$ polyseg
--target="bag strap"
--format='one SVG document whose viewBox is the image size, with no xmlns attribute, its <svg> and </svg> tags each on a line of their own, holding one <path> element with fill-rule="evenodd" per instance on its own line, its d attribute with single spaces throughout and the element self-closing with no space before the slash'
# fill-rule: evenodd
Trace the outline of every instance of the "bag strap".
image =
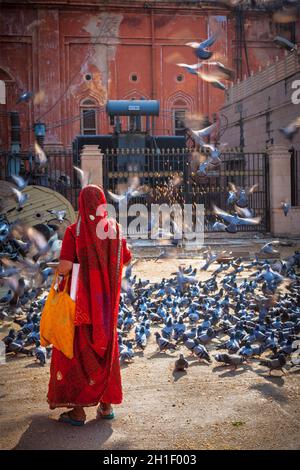
<svg viewBox="0 0 300 470">
<path fill-rule="evenodd" d="M 58 280 L 59 276 L 58 270 L 56 270 L 54 275 L 53 284 L 54 290 L 57 292 L 59 292 L 57 288 L 59 284 Z M 61 292 L 65 293 L 67 290 L 68 286 L 68 282 L 70 274 L 69 273 L 65 276 L 63 276 L 65 283 L 64 288 Z"/>
<path fill-rule="evenodd" d="M 68 287 L 68 283 L 70 275 L 69 272 L 65 277 L 64 275 L 64 279 L 65 283 L 64 288 L 61 292 L 65 293 L 67 291 Z"/>
</svg>

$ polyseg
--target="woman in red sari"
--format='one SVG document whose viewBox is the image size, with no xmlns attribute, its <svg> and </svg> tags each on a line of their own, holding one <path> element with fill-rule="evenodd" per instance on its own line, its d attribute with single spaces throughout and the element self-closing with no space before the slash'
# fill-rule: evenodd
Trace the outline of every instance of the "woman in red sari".
<svg viewBox="0 0 300 470">
<path fill-rule="evenodd" d="M 84 407 L 99 405 L 97 412 L 98 417 L 109 419 L 115 417 L 111 405 L 122 402 L 122 393 L 117 336 L 117 322 L 122 271 L 123 265 L 130 262 L 131 256 L 118 224 L 107 216 L 105 195 L 99 186 L 89 185 L 82 189 L 79 198 L 79 212 L 77 222 L 67 228 L 62 245 L 58 273 L 65 276 L 71 271 L 74 261 L 80 265 L 77 288 L 75 318 L 74 356 L 71 360 L 54 347 L 51 361 L 48 400 L 50 408 L 64 407 L 72 409 L 60 415 L 60 421 L 79 426 L 84 424 L 86 418 Z"/>
</svg>

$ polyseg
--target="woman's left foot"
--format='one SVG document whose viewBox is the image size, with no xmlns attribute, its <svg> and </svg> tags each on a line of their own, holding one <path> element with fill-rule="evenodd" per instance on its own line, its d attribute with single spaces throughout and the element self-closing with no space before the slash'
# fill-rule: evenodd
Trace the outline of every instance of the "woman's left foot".
<svg viewBox="0 0 300 470">
<path fill-rule="evenodd" d="M 106 419 L 113 419 L 115 416 L 112 406 L 109 404 L 100 404 L 97 410 L 97 418 Z"/>
</svg>

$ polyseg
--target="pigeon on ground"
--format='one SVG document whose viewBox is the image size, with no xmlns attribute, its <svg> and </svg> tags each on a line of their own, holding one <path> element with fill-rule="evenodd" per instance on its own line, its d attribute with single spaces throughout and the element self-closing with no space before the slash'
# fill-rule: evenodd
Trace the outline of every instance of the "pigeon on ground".
<svg viewBox="0 0 300 470">
<path fill-rule="evenodd" d="M 232 355 L 225 353 L 223 354 L 217 354 L 214 356 L 216 361 L 219 362 L 221 362 L 227 364 L 231 366 L 235 369 L 239 366 L 243 364 L 244 361 L 245 363 L 246 358 L 242 356 L 238 355 Z"/>
<path fill-rule="evenodd" d="M 278 358 L 272 359 L 265 359 L 260 361 L 259 364 L 264 366 L 268 368 L 269 369 L 269 373 L 271 376 L 271 372 L 274 370 L 280 370 L 285 374 L 283 367 L 286 363 L 286 359 L 285 355 L 281 353 L 281 354 L 278 355 Z"/>
<path fill-rule="evenodd" d="M 165 339 L 161 337 L 160 333 L 159 332 L 155 332 L 154 334 L 156 337 L 156 342 L 158 346 L 160 351 L 162 351 L 171 350 L 171 351 L 176 349 L 176 345 Z"/>
<path fill-rule="evenodd" d="M 180 354 L 179 359 L 175 361 L 175 366 L 174 370 L 177 372 L 182 372 L 186 370 L 184 369 L 187 369 L 189 365 L 188 361 L 185 359 L 183 354 Z"/>
</svg>

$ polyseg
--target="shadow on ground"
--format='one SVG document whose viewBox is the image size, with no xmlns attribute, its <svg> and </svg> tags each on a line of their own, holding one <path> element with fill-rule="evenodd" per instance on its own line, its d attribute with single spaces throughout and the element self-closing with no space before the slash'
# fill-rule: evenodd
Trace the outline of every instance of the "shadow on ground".
<svg viewBox="0 0 300 470">
<path fill-rule="evenodd" d="M 285 390 L 278 387 L 282 387 L 283 383 L 280 382 L 284 380 L 279 377 L 275 379 L 276 381 L 274 386 L 273 383 L 260 383 L 250 386 L 250 389 L 255 390 L 262 394 L 265 398 L 269 398 L 273 399 L 282 404 L 288 402 Z"/>
<path fill-rule="evenodd" d="M 80 440 L 83 449 L 105 449 L 107 441 L 113 433 L 111 423 L 107 421 L 94 419 L 86 422 L 84 426 L 80 427 L 76 427 L 63 423 L 58 422 L 56 419 L 49 418 L 44 415 L 39 414 L 30 416 L 31 422 L 26 430 L 22 435 L 18 443 L 13 450 L 25 450 L 34 448 L 35 450 L 42 449 L 57 449 L 57 450 L 78 448 L 78 443 Z"/>
</svg>

